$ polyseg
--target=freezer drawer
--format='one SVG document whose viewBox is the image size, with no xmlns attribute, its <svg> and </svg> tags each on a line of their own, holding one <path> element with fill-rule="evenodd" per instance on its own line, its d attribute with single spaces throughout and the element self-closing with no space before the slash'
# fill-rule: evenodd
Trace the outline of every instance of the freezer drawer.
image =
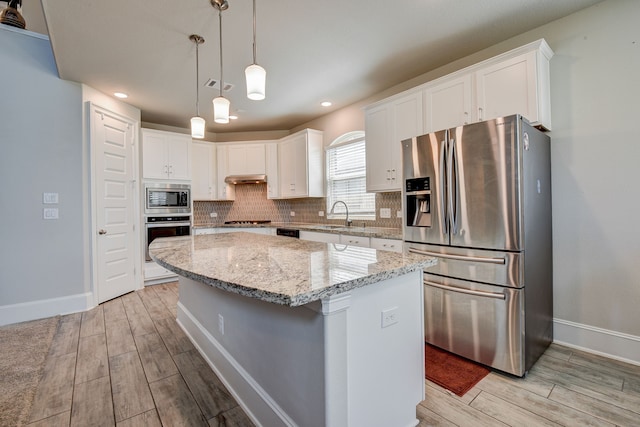
<svg viewBox="0 0 640 427">
<path fill-rule="evenodd" d="M 439 275 L 461 279 L 519 288 L 524 287 L 524 254 L 520 252 L 510 252 L 464 248 L 405 242 L 405 249 L 411 252 L 428 256 L 434 256 L 438 258 L 438 263 L 429 269 L 425 272 Z"/>
<path fill-rule="evenodd" d="M 489 285 L 425 274 L 424 278 L 425 292 L 425 341 L 456 354 L 502 371 L 521 376 L 525 374 L 525 364 L 524 341 L 525 337 L 524 304 L 524 289 L 519 289 Z"/>
</svg>

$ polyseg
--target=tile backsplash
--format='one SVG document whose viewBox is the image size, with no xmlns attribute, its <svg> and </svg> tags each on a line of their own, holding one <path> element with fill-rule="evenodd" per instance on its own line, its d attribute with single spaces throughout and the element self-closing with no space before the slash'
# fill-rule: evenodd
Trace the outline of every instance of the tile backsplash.
<svg viewBox="0 0 640 427">
<path fill-rule="evenodd" d="M 222 224 L 226 221 L 257 220 L 269 220 L 282 223 L 297 223 L 338 224 L 342 223 L 344 219 L 327 220 L 326 215 L 327 207 L 325 198 L 314 198 L 273 200 L 267 199 L 267 184 L 236 185 L 236 201 L 194 201 L 193 222 L 196 226 L 209 225 L 213 226 Z M 401 218 L 397 218 L 397 212 L 401 210 L 401 192 L 376 193 L 376 220 L 370 221 L 354 220 L 354 225 L 358 226 L 365 221 L 367 226 L 401 228 Z M 380 208 L 390 209 L 391 218 L 380 218 Z M 325 216 L 319 216 L 318 211 L 325 211 Z M 210 214 L 215 212 L 218 217 L 211 217 Z M 291 216 L 291 212 L 295 212 L 295 216 Z"/>
</svg>

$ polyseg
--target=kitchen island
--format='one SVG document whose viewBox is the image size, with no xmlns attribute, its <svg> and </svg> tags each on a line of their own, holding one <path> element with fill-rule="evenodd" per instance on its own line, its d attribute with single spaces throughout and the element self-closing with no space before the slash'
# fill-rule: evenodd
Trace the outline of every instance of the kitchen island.
<svg viewBox="0 0 640 427">
<path fill-rule="evenodd" d="M 415 407 L 424 397 L 424 355 L 422 269 L 435 263 L 435 259 L 358 247 L 305 241 L 284 237 L 236 233 L 156 239 L 150 246 L 151 257 L 159 264 L 180 275 L 180 294 L 178 306 L 178 322 L 247 413 L 257 424 L 267 426 L 408 426 L 417 424 Z"/>
</svg>

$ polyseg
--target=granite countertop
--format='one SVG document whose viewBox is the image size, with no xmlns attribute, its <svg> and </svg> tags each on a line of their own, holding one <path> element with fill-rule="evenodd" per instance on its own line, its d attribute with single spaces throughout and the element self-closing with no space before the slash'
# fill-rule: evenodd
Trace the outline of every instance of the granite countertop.
<svg viewBox="0 0 640 427">
<path fill-rule="evenodd" d="M 265 224 L 220 224 L 198 225 L 193 225 L 192 229 L 223 228 L 284 228 L 335 234 L 341 234 L 357 236 L 381 238 L 402 240 L 402 230 L 397 228 L 373 227 L 344 226 L 332 224 L 317 224 L 295 223 L 274 223 Z"/>
<path fill-rule="evenodd" d="M 434 265 L 437 259 L 406 253 L 397 253 L 353 246 L 308 241 L 286 237 L 261 235 L 245 232 L 232 232 L 223 234 L 201 235 L 154 239 L 149 248 L 151 258 L 162 266 L 182 276 L 235 293 L 269 302 L 290 306 L 300 306 L 326 297 Z"/>
</svg>

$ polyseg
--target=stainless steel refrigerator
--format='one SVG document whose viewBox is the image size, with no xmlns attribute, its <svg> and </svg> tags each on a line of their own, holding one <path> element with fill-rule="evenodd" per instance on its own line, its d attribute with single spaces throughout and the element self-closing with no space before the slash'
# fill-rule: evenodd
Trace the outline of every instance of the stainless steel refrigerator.
<svg viewBox="0 0 640 427">
<path fill-rule="evenodd" d="M 425 270 L 425 340 L 431 344 L 502 371 L 522 377 L 553 340 L 550 140 L 548 136 L 530 125 L 519 114 L 436 132 L 402 141 L 403 181 L 403 235 L 408 251 L 439 258 L 436 266 Z"/>
</svg>

